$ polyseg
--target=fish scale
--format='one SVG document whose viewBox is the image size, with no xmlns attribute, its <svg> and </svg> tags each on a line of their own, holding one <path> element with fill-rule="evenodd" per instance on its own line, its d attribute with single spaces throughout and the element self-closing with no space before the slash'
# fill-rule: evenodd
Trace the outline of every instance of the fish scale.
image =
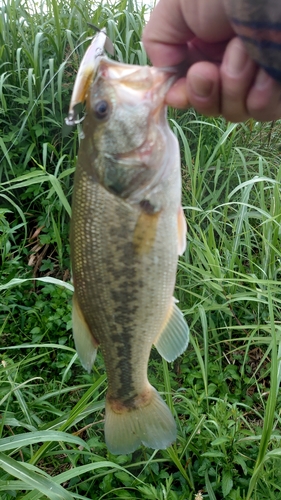
<svg viewBox="0 0 281 500">
<path fill-rule="evenodd" d="M 103 330 L 104 342 L 110 341 L 111 332 L 116 330 L 119 334 L 129 321 L 132 330 L 138 321 L 142 326 L 144 322 L 149 322 L 140 334 L 140 342 L 144 339 L 150 342 L 149 350 L 158 332 L 159 326 L 151 316 L 151 310 L 158 315 L 158 310 L 162 311 L 163 321 L 165 317 L 165 308 L 170 301 L 174 286 L 177 250 L 176 241 L 176 219 L 174 225 L 174 257 L 170 249 L 163 245 L 162 238 L 155 245 L 153 251 L 144 257 L 136 253 L 133 247 L 133 239 L 135 227 L 140 210 L 134 209 L 125 202 L 120 200 L 96 183 L 89 189 L 87 180 L 85 177 L 82 181 L 85 187 L 80 192 L 88 192 L 83 204 L 73 204 L 73 219 L 72 230 L 75 235 L 73 239 L 73 267 L 74 285 L 77 291 L 79 303 L 87 323 L 92 326 L 93 333 L 100 343 L 98 331 Z M 167 225 L 171 234 L 171 226 L 163 217 L 163 225 Z M 89 265 L 89 254 L 94 262 L 94 266 Z M 76 281 L 83 282 L 83 286 L 76 286 Z M 77 272 L 77 267 L 82 269 L 83 275 Z M 153 295 L 155 304 L 150 301 Z M 93 288 L 93 282 L 99 286 Z M 95 206 L 95 217 L 92 211 Z M 165 270 L 162 263 L 165 259 Z M 161 224 L 158 229 L 161 233 Z M 145 293 L 142 292 L 145 284 Z M 90 295 L 92 300 L 87 300 Z M 91 228 L 89 233 L 87 227 Z M 77 183 L 75 178 L 75 188 Z"/>
</svg>

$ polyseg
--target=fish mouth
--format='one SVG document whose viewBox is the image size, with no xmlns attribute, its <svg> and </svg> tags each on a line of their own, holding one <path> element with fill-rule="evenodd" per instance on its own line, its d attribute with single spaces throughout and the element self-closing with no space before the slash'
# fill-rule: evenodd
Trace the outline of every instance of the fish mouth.
<svg viewBox="0 0 281 500">
<path fill-rule="evenodd" d="M 73 90 L 67 118 L 65 120 L 67 126 L 71 126 L 80 123 L 81 119 L 78 118 L 80 105 L 85 101 L 92 81 L 99 75 L 108 80 L 127 87 L 127 91 L 131 90 L 127 97 L 131 94 L 133 100 L 134 96 L 134 91 L 138 91 L 138 98 L 150 100 L 150 102 L 158 101 L 157 109 L 164 105 L 164 99 L 166 94 L 171 86 L 181 75 L 181 66 L 160 68 L 145 66 L 130 65 L 114 61 L 107 58 L 102 55 L 104 46 L 107 40 L 106 33 L 101 29 L 88 48 L 84 56 L 78 71 Z"/>
<path fill-rule="evenodd" d="M 145 66 L 140 66 L 118 63 L 103 56 L 105 49 L 114 56 L 114 48 L 110 39 L 107 37 L 105 29 L 99 29 L 93 26 L 98 32 L 93 39 L 82 60 L 75 81 L 70 104 L 68 116 L 65 120 L 66 125 L 70 127 L 82 121 L 78 118 L 79 110 L 79 105 L 85 101 L 87 96 L 90 85 L 94 79 L 99 69 L 111 79 L 127 84 L 131 87 L 135 85 L 144 89 L 148 86 L 153 96 L 162 89 L 161 95 L 166 94 L 172 84 L 182 75 L 183 71 L 182 63 L 178 66 L 158 68 Z"/>
<path fill-rule="evenodd" d="M 101 58 L 98 70 L 98 75 L 104 79 L 109 81 L 115 88 L 117 99 L 130 105 L 134 105 L 138 101 L 147 101 L 151 109 L 151 115 L 154 119 L 158 117 L 162 108 L 165 109 L 165 97 L 169 89 L 178 78 L 178 75 L 174 68 L 158 68 L 151 66 L 141 66 L 125 64 L 114 61 L 107 58 Z"/>
</svg>

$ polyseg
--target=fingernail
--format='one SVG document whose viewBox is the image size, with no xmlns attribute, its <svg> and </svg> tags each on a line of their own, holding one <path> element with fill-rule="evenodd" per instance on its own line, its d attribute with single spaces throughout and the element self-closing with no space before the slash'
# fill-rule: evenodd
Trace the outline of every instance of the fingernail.
<svg viewBox="0 0 281 500">
<path fill-rule="evenodd" d="M 193 74 L 191 79 L 190 77 L 190 84 L 191 88 L 195 95 L 202 98 L 206 98 L 210 96 L 212 92 L 213 88 L 213 81 L 209 80 L 198 74 Z"/>
<path fill-rule="evenodd" d="M 269 84 L 270 80 L 270 76 L 262 69 L 260 69 L 258 73 L 254 83 L 254 87 L 259 90 L 263 90 Z"/>
<path fill-rule="evenodd" d="M 241 41 L 237 41 L 230 46 L 226 56 L 226 69 L 229 75 L 234 76 L 238 76 L 243 70 L 249 58 L 247 53 L 243 46 Z"/>
</svg>

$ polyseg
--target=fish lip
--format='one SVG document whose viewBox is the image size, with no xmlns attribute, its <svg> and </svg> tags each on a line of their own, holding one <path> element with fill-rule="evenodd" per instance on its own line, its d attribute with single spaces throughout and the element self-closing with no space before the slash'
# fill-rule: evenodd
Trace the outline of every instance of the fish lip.
<svg viewBox="0 0 281 500">
<path fill-rule="evenodd" d="M 154 68 L 157 69 L 157 80 L 152 90 L 152 94 L 154 94 L 158 97 L 155 100 L 155 105 L 153 108 L 151 113 L 153 117 L 154 121 L 164 127 L 167 105 L 165 99 L 168 92 L 171 87 L 175 82 L 178 78 L 176 73 L 171 72 L 168 67 L 167 70 L 160 68 Z"/>
<path fill-rule="evenodd" d="M 164 72 L 171 73 L 169 74 L 174 75 L 175 79 L 176 80 L 186 75 L 187 69 L 188 71 L 189 66 L 186 61 L 182 61 L 182 62 L 176 65 L 172 66 L 168 66 L 158 67 L 158 69 Z"/>
</svg>

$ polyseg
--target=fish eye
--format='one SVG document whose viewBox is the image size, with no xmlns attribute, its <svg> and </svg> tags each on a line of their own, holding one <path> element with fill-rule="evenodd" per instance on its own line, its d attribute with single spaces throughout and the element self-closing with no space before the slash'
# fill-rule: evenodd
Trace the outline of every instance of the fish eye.
<svg viewBox="0 0 281 500">
<path fill-rule="evenodd" d="M 97 119 L 103 119 L 107 117 L 110 109 L 108 102 L 104 100 L 100 100 L 94 107 L 94 113 Z"/>
</svg>

